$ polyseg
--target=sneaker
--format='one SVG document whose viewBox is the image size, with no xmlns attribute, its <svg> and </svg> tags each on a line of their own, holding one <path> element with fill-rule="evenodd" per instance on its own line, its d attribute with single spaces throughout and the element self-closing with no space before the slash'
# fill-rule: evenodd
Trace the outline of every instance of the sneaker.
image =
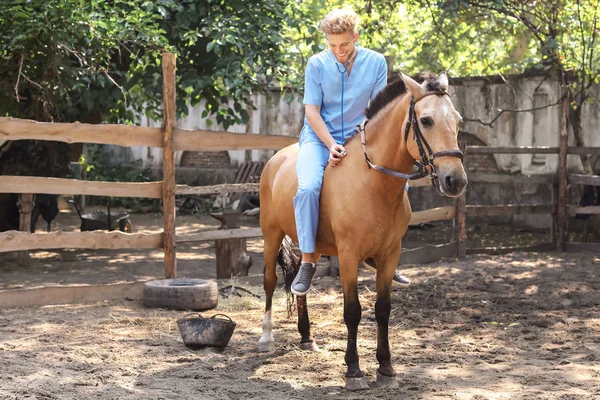
<svg viewBox="0 0 600 400">
<path fill-rule="evenodd" d="M 393 279 L 393 283 L 394 282 L 401 285 L 408 285 L 410 284 L 410 280 L 399 272 L 397 269 L 394 273 Z"/>
<path fill-rule="evenodd" d="M 299 269 L 297 274 L 292 283 L 291 287 L 291 291 L 294 295 L 301 296 L 306 295 L 310 288 L 311 282 L 314 275 L 316 271 L 316 264 L 308 262 L 303 262 Z"/>
</svg>

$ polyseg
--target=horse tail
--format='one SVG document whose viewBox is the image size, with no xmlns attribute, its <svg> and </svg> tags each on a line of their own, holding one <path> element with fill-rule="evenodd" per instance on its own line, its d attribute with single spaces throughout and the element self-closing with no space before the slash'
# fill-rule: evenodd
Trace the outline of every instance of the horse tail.
<svg viewBox="0 0 600 400">
<path fill-rule="evenodd" d="M 291 290 L 291 286 L 294 279 L 300 266 L 301 258 L 294 252 L 292 239 L 286 235 L 283 240 L 278 255 L 278 263 L 282 269 L 284 277 L 285 288 L 287 295 L 287 303 L 288 319 L 294 311 L 295 305 L 295 298 Z"/>
</svg>

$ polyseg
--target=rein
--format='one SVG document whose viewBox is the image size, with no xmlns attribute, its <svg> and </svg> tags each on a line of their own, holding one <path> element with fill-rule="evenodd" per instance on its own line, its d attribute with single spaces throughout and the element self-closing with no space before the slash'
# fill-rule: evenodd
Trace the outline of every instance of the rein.
<svg viewBox="0 0 600 400">
<path fill-rule="evenodd" d="M 430 146 L 423 135 L 419 127 L 414 109 L 415 104 L 422 99 L 430 95 L 434 95 L 443 96 L 449 94 L 444 91 L 433 91 L 426 92 L 416 98 L 411 96 L 408 120 L 405 129 L 404 135 L 405 143 L 408 139 L 408 135 L 412 125 L 414 138 L 417 143 L 421 160 L 414 163 L 419 169 L 419 172 L 415 174 L 406 174 L 388 169 L 384 167 L 372 163 L 367 154 L 366 143 L 366 120 L 358 129 L 361 136 L 361 142 L 363 149 L 365 159 L 369 167 L 381 172 L 403 179 L 414 180 L 429 176 L 432 180 L 432 184 L 435 184 L 438 178 L 435 167 L 433 163 L 436 157 L 450 156 L 460 158 L 463 162 L 464 156 L 460 150 L 445 150 L 434 153 Z"/>
</svg>

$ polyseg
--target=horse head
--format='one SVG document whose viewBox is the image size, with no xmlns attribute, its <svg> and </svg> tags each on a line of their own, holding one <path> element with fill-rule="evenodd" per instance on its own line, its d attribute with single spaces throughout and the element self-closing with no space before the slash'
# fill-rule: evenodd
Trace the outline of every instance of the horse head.
<svg viewBox="0 0 600 400">
<path fill-rule="evenodd" d="M 457 144 L 458 128 L 462 118 L 459 113 L 454 107 L 447 92 L 448 84 L 448 76 L 442 72 L 437 79 L 430 74 L 422 84 L 401 73 L 401 77 L 411 97 L 409 111 L 406 115 L 403 125 L 404 142 L 410 155 L 420 167 L 422 167 L 433 180 L 433 184 L 441 195 L 449 197 L 457 197 L 461 195 L 467 185 L 467 179 L 463 164 L 463 155 Z"/>
</svg>

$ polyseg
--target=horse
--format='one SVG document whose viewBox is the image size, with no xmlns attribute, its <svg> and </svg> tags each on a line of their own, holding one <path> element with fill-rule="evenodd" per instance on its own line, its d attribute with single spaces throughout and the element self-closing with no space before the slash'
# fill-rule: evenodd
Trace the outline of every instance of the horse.
<svg viewBox="0 0 600 400">
<path fill-rule="evenodd" d="M 582 193 L 578 205 L 581 207 L 600 206 L 600 186 L 584 185 Z M 589 230 L 593 231 L 598 240 L 600 237 L 600 218 L 589 214 L 576 214 L 576 219 L 584 220 L 583 237 L 583 242 L 588 242 Z"/>
<path fill-rule="evenodd" d="M 345 360 L 348 369 L 345 375 L 347 389 L 353 390 L 369 388 L 360 367 L 357 346 L 357 329 L 362 316 L 357 289 L 359 263 L 368 259 L 375 263 L 377 296 L 375 307 L 377 326 L 377 382 L 379 386 L 398 387 L 392 365 L 388 337 L 388 328 L 391 305 L 392 278 L 400 257 L 402 240 L 411 218 L 411 208 L 405 189 L 406 180 L 429 176 L 438 193 L 448 197 L 459 197 L 468 183 L 463 164 L 463 155 L 458 148 L 457 135 L 461 116 L 455 109 L 447 92 L 448 78 L 444 72 L 438 76 L 427 74 L 422 84 L 401 73 L 400 79 L 387 85 L 370 103 L 365 112 L 365 121 L 344 144 L 347 154 L 341 163 L 334 168 L 326 166 L 320 197 L 320 212 L 316 244 L 317 259 L 322 255 L 337 256 L 344 301 L 343 315 L 348 333 Z M 266 303 L 262 326 L 263 331 L 258 347 L 259 352 L 274 350 L 273 325 L 271 311 L 273 294 L 278 280 L 276 265 L 279 259 L 284 264 L 282 241 L 286 235 L 297 242 L 293 203 L 297 188 L 296 162 L 299 146 L 295 144 L 278 151 L 266 164 L 261 176 L 259 190 L 261 202 L 260 225 L 264 240 L 264 257 L 265 261 L 264 284 Z M 300 348 L 306 350 L 319 350 L 311 336 L 306 296 L 297 296 L 298 327 L 301 337 Z M 297 257 L 292 265 L 282 265 L 288 290 L 298 266 Z M 414 164 L 419 168 L 419 173 L 410 174 Z"/>
</svg>

